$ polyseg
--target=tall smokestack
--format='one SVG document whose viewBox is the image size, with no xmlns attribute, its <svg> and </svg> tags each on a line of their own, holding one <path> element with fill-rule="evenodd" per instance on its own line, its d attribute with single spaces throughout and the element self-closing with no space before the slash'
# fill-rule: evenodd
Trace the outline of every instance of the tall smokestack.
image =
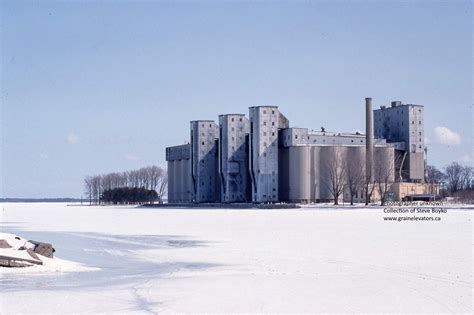
<svg viewBox="0 0 474 315">
<path fill-rule="evenodd" d="M 372 99 L 371 97 L 365 98 L 366 102 L 366 178 L 371 182 L 373 178 L 373 122 Z"/>
</svg>

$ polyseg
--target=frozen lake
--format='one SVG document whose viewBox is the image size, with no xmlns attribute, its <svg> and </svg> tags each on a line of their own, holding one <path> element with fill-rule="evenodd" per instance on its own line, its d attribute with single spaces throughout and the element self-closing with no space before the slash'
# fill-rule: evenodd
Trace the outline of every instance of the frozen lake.
<svg viewBox="0 0 474 315">
<path fill-rule="evenodd" d="M 22 204 L 6 203 L 1 205 L 1 232 L 19 234 L 24 238 L 49 242 L 55 246 L 57 257 L 79 263 L 91 271 L 27 273 L 1 272 L 0 281 L 1 288 L 0 313 L 115 313 L 244 312 L 437 312 L 472 313 L 473 223 L 473 210 L 449 209 L 439 222 L 405 222 L 385 221 L 382 208 L 361 209 L 225 210 L 185 209 L 150 209 L 127 207 L 85 207 L 60 204 Z"/>
</svg>

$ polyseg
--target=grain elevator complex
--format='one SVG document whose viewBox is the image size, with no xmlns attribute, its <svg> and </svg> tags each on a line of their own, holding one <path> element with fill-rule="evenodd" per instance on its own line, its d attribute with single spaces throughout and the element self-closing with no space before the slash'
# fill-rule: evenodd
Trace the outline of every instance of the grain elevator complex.
<svg viewBox="0 0 474 315">
<path fill-rule="evenodd" d="M 372 98 L 366 98 L 366 134 L 330 132 L 323 128 L 319 131 L 290 127 L 289 121 L 277 106 L 250 106 L 248 119 L 244 114 L 229 114 L 219 115 L 218 124 L 211 120 L 190 121 L 190 141 L 186 144 L 166 148 L 166 159 L 168 163 L 168 203 L 308 203 L 333 200 L 336 175 L 345 177 L 340 199 L 348 201 L 351 180 L 365 178 L 370 186 L 382 179 L 395 185 L 390 195 L 392 199 L 397 200 L 413 192 L 415 187 L 423 187 L 425 165 L 424 154 L 424 109 L 423 105 L 403 104 L 397 101 L 372 111 Z M 365 201 L 362 184 L 352 196 L 356 202 Z"/>
</svg>

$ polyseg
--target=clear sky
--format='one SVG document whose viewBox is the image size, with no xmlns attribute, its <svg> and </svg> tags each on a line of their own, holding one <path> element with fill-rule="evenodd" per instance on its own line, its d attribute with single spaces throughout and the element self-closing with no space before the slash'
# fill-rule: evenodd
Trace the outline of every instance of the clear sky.
<svg viewBox="0 0 474 315">
<path fill-rule="evenodd" d="M 217 119 L 218 114 L 239 112 L 248 114 L 248 106 L 267 104 L 278 105 L 293 126 L 351 132 L 365 129 L 364 98 L 372 95 L 375 106 L 386 105 L 392 100 L 425 105 L 426 136 L 429 149 L 428 163 L 441 167 L 454 160 L 472 164 L 472 41 L 472 5 L 470 1 L 307 1 L 179 1 L 115 2 L 110 1 L 36 2 L 1 1 L 1 176 L 0 197 L 80 197 L 83 192 L 83 179 L 86 175 L 133 169 L 154 164 L 165 167 L 165 146 L 185 143 L 189 136 L 189 121 L 197 119 Z"/>
</svg>

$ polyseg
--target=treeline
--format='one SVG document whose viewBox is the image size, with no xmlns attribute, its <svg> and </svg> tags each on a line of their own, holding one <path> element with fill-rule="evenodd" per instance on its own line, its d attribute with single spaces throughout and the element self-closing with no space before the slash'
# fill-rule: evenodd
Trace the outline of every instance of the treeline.
<svg viewBox="0 0 474 315">
<path fill-rule="evenodd" d="M 88 176 L 84 179 L 84 184 L 85 192 L 90 204 L 99 204 L 113 201 L 105 201 L 104 196 L 104 192 L 115 190 L 121 188 L 138 188 L 156 192 L 156 199 L 152 200 L 154 201 L 162 202 L 167 190 L 168 179 L 166 170 L 164 170 L 158 166 L 149 166 L 134 170 L 122 172 L 117 172 L 100 175 Z M 121 193 L 128 193 L 133 194 L 137 190 L 125 190 Z M 151 202 L 139 200 L 132 203 L 136 203 Z M 132 194 L 130 198 L 133 199 Z"/>
<path fill-rule="evenodd" d="M 441 194 L 444 197 L 456 197 L 467 202 L 474 202 L 474 167 L 467 165 L 462 165 L 456 162 L 454 162 L 440 170 L 433 166 L 427 166 L 426 173 L 426 182 L 434 184 L 440 184 L 442 189 Z"/>
<path fill-rule="evenodd" d="M 158 196 L 157 191 L 143 188 L 131 187 L 125 187 L 121 188 L 116 188 L 104 191 L 102 195 L 102 203 L 125 204 L 150 203 L 158 200 Z"/>
</svg>

